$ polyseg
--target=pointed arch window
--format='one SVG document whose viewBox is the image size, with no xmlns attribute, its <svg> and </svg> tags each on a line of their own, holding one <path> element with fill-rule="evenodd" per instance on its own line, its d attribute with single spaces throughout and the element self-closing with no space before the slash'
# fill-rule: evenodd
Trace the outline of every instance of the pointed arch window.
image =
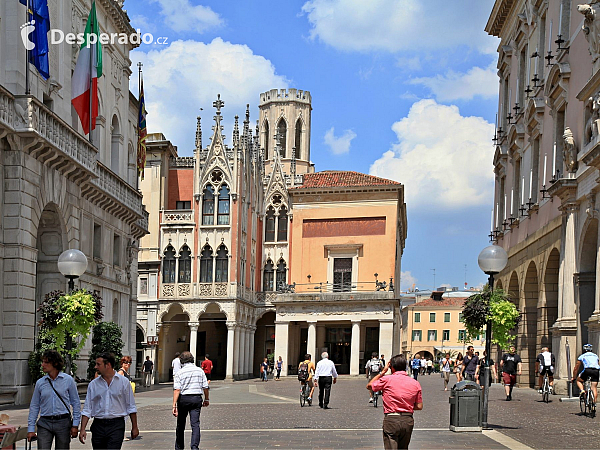
<svg viewBox="0 0 600 450">
<path fill-rule="evenodd" d="M 215 283 L 224 283 L 228 281 L 228 251 L 225 245 L 223 243 L 218 249 L 216 258 L 216 262 Z"/>
<path fill-rule="evenodd" d="M 275 212 L 273 208 L 269 207 L 266 214 L 265 233 L 265 242 L 275 242 Z"/>
<path fill-rule="evenodd" d="M 209 184 L 205 189 L 203 196 L 202 215 L 202 225 L 214 225 L 214 188 Z"/>
<path fill-rule="evenodd" d="M 286 282 L 286 264 L 284 260 L 280 259 L 277 265 L 276 274 L 276 289 L 278 290 L 282 290 L 287 283 Z"/>
<path fill-rule="evenodd" d="M 266 158 L 269 159 L 269 145 L 270 135 L 269 122 L 267 121 L 265 121 L 265 143 L 264 145 Z"/>
<path fill-rule="evenodd" d="M 280 156 L 285 159 L 286 155 L 286 151 L 287 133 L 287 125 L 284 119 L 282 117 L 278 123 L 277 128 L 277 132 L 278 136 L 277 139 L 280 144 Z"/>
<path fill-rule="evenodd" d="M 206 245 L 203 249 L 201 254 L 200 269 L 200 283 L 212 283 L 213 279 L 213 251 L 210 246 Z"/>
<path fill-rule="evenodd" d="M 277 236 L 277 241 L 282 242 L 287 241 L 288 225 L 288 220 L 287 209 L 283 205 L 279 211 L 278 221 Z"/>
<path fill-rule="evenodd" d="M 295 158 L 300 160 L 301 144 L 302 126 L 302 122 L 299 118 L 296 123 L 295 132 Z"/>
<path fill-rule="evenodd" d="M 263 291 L 273 291 L 274 285 L 274 269 L 272 261 L 268 259 L 264 267 L 263 276 Z"/>
<path fill-rule="evenodd" d="M 230 201 L 229 190 L 226 184 L 223 184 L 219 190 L 218 202 L 218 206 L 217 225 L 228 225 L 229 223 Z"/>
<path fill-rule="evenodd" d="M 175 283 L 175 262 L 176 264 L 175 255 L 175 249 L 170 244 L 166 249 L 164 254 L 162 263 L 163 265 L 163 283 L 167 284 L 170 283 Z"/>
<path fill-rule="evenodd" d="M 191 253 L 190 248 L 186 245 L 184 245 L 180 252 L 178 268 L 178 283 L 191 283 Z"/>
</svg>

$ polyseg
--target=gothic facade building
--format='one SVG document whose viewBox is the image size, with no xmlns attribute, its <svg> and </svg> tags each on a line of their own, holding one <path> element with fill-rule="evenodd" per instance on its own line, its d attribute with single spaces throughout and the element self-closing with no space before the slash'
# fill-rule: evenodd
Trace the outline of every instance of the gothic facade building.
<svg viewBox="0 0 600 450">
<path fill-rule="evenodd" d="M 26 22 L 25 6 L 15 2 L 0 2 L 0 165 L 0 404 L 27 404 L 33 391 L 28 368 L 28 358 L 37 339 L 38 307 L 47 292 L 67 289 L 67 281 L 58 270 L 57 261 L 59 254 L 70 247 L 81 250 L 88 258 L 87 269 L 76 285 L 99 293 L 103 300 L 105 320 L 111 320 L 121 325 L 125 347 L 122 352 L 135 355 L 135 319 L 137 286 L 137 251 L 139 240 L 147 232 L 148 216 L 143 207 L 141 195 L 136 188 L 135 157 L 135 128 L 137 120 L 137 100 L 129 94 L 130 59 L 131 45 L 107 45 L 104 50 L 104 75 L 98 81 L 100 106 L 92 143 L 83 134 L 79 120 L 71 106 L 71 76 L 77 59 L 77 48 L 66 44 L 50 45 L 48 80 L 43 79 L 32 64 L 26 64 L 26 51 L 21 39 L 20 25 Z M 66 31 L 83 32 L 91 6 L 91 0 L 48 0 L 51 26 Z M 96 4 L 100 28 L 109 32 L 134 33 L 126 13 L 117 1 L 99 0 Z M 86 378 L 87 360 L 91 346 L 88 342 L 81 353 L 77 374 Z M 26 93 L 26 80 L 29 76 L 30 93 Z"/>
<path fill-rule="evenodd" d="M 488 33 L 500 38 L 498 65 L 500 88 L 498 124 L 494 162 L 496 182 L 491 238 L 508 251 L 508 265 L 497 277 L 497 285 L 508 291 L 522 313 L 516 344 L 524 363 L 524 371 L 519 383 L 532 385 L 535 381 L 535 359 L 542 346 L 549 346 L 557 358 L 556 386 L 564 391 L 583 343 L 591 342 L 597 352 L 600 342 L 600 293 L 597 281 L 599 252 L 598 200 L 600 157 L 599 131 L 600 67 L 600 5 L 597 1 L 581 4 L 567 0 L 496 0 L 486 27 Z"/>
<path fill-rule="evenodd" d="M 218 97 L 213 106 L 217 109 L 209 145 L 203 146 L 201 121 L 198 117 L 194 157 L 178 157 L 176 148 L 160 133 L 149 136 L 145 179 L 140 185 L 149 209 L 149 234 L 140 241 L 138 327 L 139 357 L 149 355 L 155 360 L 158 381 L 168 380 L 174 353 L 189 349 L 199 360 L 208 352 L 215 365 L 215 375 L 233 380 L 257 375 L 259 362 L 266 356 L 284 359 L 284 375 L 293 370 L 306 351 L 314 356 L 327 347 L 343 373 L 358 374 L 366 351 L 376 350 L 388 355 L 399 350 L 399 302 L 393 286 L 399 278 L 401 257 L 406 236 L 406 214 L 402 184 L 354 172 L 325 171 L 315 173 L 310 157 L 311 97 L 307 90 L 273 90 L 260 94 L 258 122 L 251 127 L 249 106 L 241 125 L 236 115 L 231 144 L 227 146 L 222 123 L 223 101 Z"/>
</svg>

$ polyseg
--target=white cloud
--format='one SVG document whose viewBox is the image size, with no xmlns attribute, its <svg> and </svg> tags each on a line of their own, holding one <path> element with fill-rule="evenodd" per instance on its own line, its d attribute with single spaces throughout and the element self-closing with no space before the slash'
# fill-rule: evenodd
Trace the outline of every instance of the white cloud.
<svg viewBox="0 0 600 450">
<path fill-rule="evenodd" d="M 192 31 L 202 33 L 210 29 L 215 28 L 223 24 L 223 19 L 208 6 L 198 5 L 192 6 L 189 0 L 151 0 L 151 2 L 160 4 L 161 10 L 161 15 L 164 19 L 166 25 L 177 32 Z"/>
<path fill-rule="evenodd" d="M 330 150 L 333 154 L 338 155 L 348 153 L 350 149 L 351 141 L 357 136 L 356 133 L 351 130 L 345 130 L 342 136 L 336 137 L 334 133 L 334 127 L 331 127 L 326 133 L 324 137 L 324 141 L 327 146 L 329 146 Z"/>
<path fill-rule="evenodd" d="M 370 174 L 396 180 L 404 184 L 407 207 L 412 210 L 457 209 L 488 204 L 492 194 L 493 174 L 491 163 L 493 152 L 491 141 L 494 125 L 479 117 L 461 117 L 458 107 L 441 105 L 429 99 L 414 103 L 406 117 L 393 124 L 392 128 L 398 139 L 397 143 L 370 166 Z"/>
<path fill-rule="evenodd" d="M 413 288 L 416 284 L 418 280 L 411 273 L 411 271 L 403 271 L 405 272 L 401 272 L 401 282 L 400 289 L 406 291 Z"/>
<path fill-rule="evenodd" d="M 226 105 L 223 111 L 225 131 L 230 143 L 232 128 L 233 116 L 237 114 L 243 117 L 247 103 L 251 104 L 251 121 L 256 120 L 259 93 L 275 88 L 288 88 L 289 81 L 283 76 L 276 74 L 275 68 L 270 61 L 259 55 L 254 54 L 250 48 L 245 45 L 232 44 L 216 37 L 210 44 L 194 41 L 175 41 L 165 48 L 153 49 L 146 53 L 139 50 L 133 51 L 131 57 L 132 61 L 141 61 L 144 65 L 144 83 L 148 128 L 149 132 L 161 132 L 178 147 L 180 156 L 190 155 L 194 146 L 196 119 L 202 106 L 204 147 L 208 144 L 208 138 L 212 135 L 211 131 L 213 111 L 212 104 L 219 92 Z M 137 76 L 132 78 L 132 92 L 137 92 Z"/>
<path fill-rule="evenodd" d="M 429 88 L 435 96 L 438 101 L 444 102 L 458 100 L 470 100 L 477 96 L 485 98 L 492 98 L 498 96 L 498 80 L 496 63 L 494 62 L 486 68 L 474 67 L 465 73 L 460 73 L 450 70 L 444 75 L 439 74 L 433 77 L 429 77 L 415 78 L 410 80 L 410 84 L 423 85 Z"/>
<path fill-rule="evenodd" d="M 498 40 L 486 34 L 483 28 L 493 7 L 494 0 L 482 0 L 466 3 L 460 0 L 454 0 L 434 3 L 416 0 L 310 0 L 303 5 L 302 10 L 307 16 L 311 25 L 310 36 L 338 49 L 348 51 L 367 51 L 376 50 L 394 52 L 403 50 L 413 51 L 454 48 L 459 45 L 464 45 L 478 49 L 481 53 L 495 53 Z"/>
</svg>

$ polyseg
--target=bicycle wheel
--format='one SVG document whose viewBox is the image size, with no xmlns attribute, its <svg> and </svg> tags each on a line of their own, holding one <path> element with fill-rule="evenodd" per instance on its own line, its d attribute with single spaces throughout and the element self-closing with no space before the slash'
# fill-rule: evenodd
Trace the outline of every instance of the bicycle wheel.
<svg viewBox="0 0 600 450">
<path fill-rule="evenodd" d="M 379 395 L 378 394 L 374 394 L 373 397 L 373 405 L 376 409 L 377 408 Z"/>
<path fill-rule="evenodd" d="M 587 411 L 586 410 L 587 408 L 586 403 L 587 397 L 586 395 L 582 396 L 580 394 L 580 409 L 582 414 L 586 415 Z"/>
<path fill-rule="evenodd" d="M 589 396 L 589 403 L 588 407 L 590 416 L 592 418 L 594 418 L 596 413 L 596 405 L 594 395 L 592 391 L 590 389 Z"/>
<path fill-rule="evenodd" d="M 549 403 L 549 393 L 547 389 L 544 389 L 543 393 L 542 394 L 543 400 L 545 403 Z"/>
<path fill-rule="evenodd" d="M 301 390 L 300 393 L 300 404 L 303 408 L 306 402 L 306 385 L 304 385 Z"/>
</svg>

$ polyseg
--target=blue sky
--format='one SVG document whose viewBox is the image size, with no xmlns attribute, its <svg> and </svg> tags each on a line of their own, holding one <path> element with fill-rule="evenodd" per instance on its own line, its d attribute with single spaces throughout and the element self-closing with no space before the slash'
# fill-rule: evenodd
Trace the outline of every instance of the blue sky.
<svg viewBox="0 0 600 450">
<path fill-rule="evenodd" d="M 408 217 L 408 237 L 402 263 L 402 289 L 415 285 L 421 289 L 433 288 L 433 270 L 436 285 L 464 286 L 465 278 L 469 286 L 479 285 L 487 279 L 477 266 L 477 255 L 487 244 L 493 198 L 492 141 L 498 86 L 496 66 L 498 41 L 483 31 L 494 1 L 348 0 L 272 1 L 128 0 L 125 5 L 134 27 L 168 39 L 168 45 L 143 45 L 131 54 L 132 63 L 143 62 L 149 132 L 163 132 L 178 148 L 180 156 L 192 155 L 196 118 L 202 107 L 204 146 L 208 142 L 213 113 L 212 102 L 219 92 L 224 101 L 225 131 L 230 141 L 234 114 L 242 116 L 248 102 L 253 123 L 257 118 L 259 93 L 274 88 L 297 88 L 312 92 L 311 158 L 319 170 L 334 169 L 353 170 L 393 179 L 404 183 Z M 131 91 L 137 92 L 137 74 L 132 75 Z"/>
</svg>

